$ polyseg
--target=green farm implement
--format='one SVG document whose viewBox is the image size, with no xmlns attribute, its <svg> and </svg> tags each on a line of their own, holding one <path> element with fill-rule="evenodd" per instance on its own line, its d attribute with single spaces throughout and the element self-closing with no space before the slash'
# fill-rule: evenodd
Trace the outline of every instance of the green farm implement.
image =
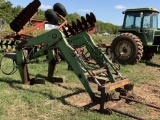
<svg viewBox="0 0 160 120">
<path fill-rule="evenodd" d="M 47 32 L 42 34 L 35 37 L 33 36 L 27 35 L 28 31 L 33 30 L 31 27 L 26 33 L 23 28 L 29 21 L 38 10 L 40 3 L 38 0 L 35 0 L 27 6 L 20 14 L 20 15 L 13 20 L 10 25 L 11 29 L 15 31 L 18 37 L 14 37 L 14 41 L 19 41 L 15 43 L 15 52 L 13 53 L 5 52 L 4 57 L 13 59 L 19 71 L 21 79 L 24 84 L 36 84 L 36 78 L 31 78 L 29 74 L 28 67 L 29 61 L 36 58 L 40 56 L 46 56 L 48 61 L 48 75 L 42 77 L 53 83 L 58 82 L 63 82 L 63 79 L 55 77 L 54 76 L 56 65 L 61 61 L 57 60 L 57 56 L 60 54 L 62 58 L 66 61 L 78 78 L 82 84 L 93 102 L 100 105 L 100 112 L 110 114 L 114 111 L 123 114 L 128 115 L 119 111 L 115 107 L 123 101 L 132 97 L 128 94 L 132 91 L 134 85 L 132 84 L 130 80 L 122 76 L 118 68 L 94 42 L 90 34 L 95 32 L 96 28 L 96 18 L 93 13 L 87 14 L 86 13 L 86 17 L 82 17 L 76 20 L 76 22 L 72 22 L 71 25 L 66 22 L 68 21 L 64 18 L 67 14 L 66 10 L 62 4 L 56 3 L 53 7 L 53 9 L 49 9 L 45 11 L 45 16 L 47 21 L 42 22 L 42 24 L 47 23 L 58 25 L 58 29 L 53 29 Z M 80 49 L 85 47 L 85 51 L 89 54 L 90 59 L 88 59 L 86 55 L 77 51 Z M 30 49 L 33 49 L 38 46 L 40 46 L 39 50 L 32 52 L 32 54 L 28 53 Z M 94 91 L 91 86 L 91 82 L 97 85 L 97 91 Z M 113 98 L 111 91 L 114 91 L 119 95 L 115 98 Z M 138 117 L 129 114 L 128 116 L 139 119 Z M 112 105 L 108 102 L 115 102 L 116 100 L 116 104 Z M 58 23 L 59 19 L 63 21 L 62 23 Z M 33 7 L 32 5 L 37 5 Z M 26 19 L 22 18 L 26 17 Z"/>
</svg>

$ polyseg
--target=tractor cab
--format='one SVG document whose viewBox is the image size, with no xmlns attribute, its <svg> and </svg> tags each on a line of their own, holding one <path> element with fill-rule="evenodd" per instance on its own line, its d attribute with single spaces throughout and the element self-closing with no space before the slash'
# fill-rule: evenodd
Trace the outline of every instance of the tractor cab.
<svg viewBox="0 0 160 120">
<path fill-rule="evenodd" d="M 123 28 L 122 26 L 122 31 L 126 30 L 131 32 L 132 33 L 133 31 L 133 34 L 137 35 L 141 40 L 144 46 L 148 45 L 152 45 L 154 41 L 154 38 L 155 32 L 158 28 L 158 17 L 159 11 L 153 8 L 140 8 L 136 9 L 128 9 L 122 13 L 125 14 L 124 19 Z"/>
</svg>

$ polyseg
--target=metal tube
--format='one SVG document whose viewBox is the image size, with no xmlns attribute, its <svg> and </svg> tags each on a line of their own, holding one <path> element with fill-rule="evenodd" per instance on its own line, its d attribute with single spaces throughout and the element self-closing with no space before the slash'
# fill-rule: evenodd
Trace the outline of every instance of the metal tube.
<svg viewBox="0 0 160 120">
<path fill-rule="evenodd" d="M 145 105 L 156 109 L 160 109 L 160 107 L 150 104 L 146 103 L 133 99 L 123 96 L 120 96 L 120 98 L 121 98 L 132 101 Z"/>
<path fill-rule="evenodd" d="M 146 120 L 144 119 L 131 114 L 123 112 L 113 108 L 111 108 L 111 110 L 120 114 L 127 115 L 125 116 L 131 117 L 138 120 Z"/>
</svg>

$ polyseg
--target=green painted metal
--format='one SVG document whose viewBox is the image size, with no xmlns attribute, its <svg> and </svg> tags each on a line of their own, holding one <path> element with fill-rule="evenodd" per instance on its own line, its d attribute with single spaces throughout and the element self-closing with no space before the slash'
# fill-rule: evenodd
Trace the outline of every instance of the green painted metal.
<svg viewBox="0 0 160 120">
<path fill-rule="evenodd" d="M 45 46 L 39 53 L 41 53 L 48 49 L 55 48 L 53 47 L 58 47 L 61 52 L 63 55 L 65 59 L 73 69 L 75 73 L 78 77 L 86 90 L 89 94 L 92 100 L 96 99 L 95 98 L 94 92 L 92 90 L 90 86 L 86 77 L 85 76 L 83 71 L 82 70 L 80 63 L 76 62 L 78 61 L 76 57 L 77 56 L 74 49 L 69 45 L 62 32 L 58 30 L 52 30 L 35 38 L 30 39 L 24 46 L 24 47 L 33 46 L 39 44 L 45 44 Z M 23 69 L 23 62 L 22 57 L 19 57 L 19 55 L 23 53 L 18 49 L 16 51 L 18 58 L 17 56 L 19 62 L 18 63 L 18 68 L 20 72 L 20 74 L 22 81 L 24 81 L 24 77 L 25 75 Z M 53 59 L 53 56 L 50 52 L 49 54 L 49 58 L 50 60 Z M 31 58 L 35 58 L 38 54 L 38 53 L 34 53 Z"/>
<path fill-rule="evenodd" d="M 16 62 L 20 75 L 21 78 L 23 83 L 26 84 L 28 84 L 30 78 L 29 77 L 28 70 L 25 59 L 23 52 L 21 49 L 16 49 Z"/>
<path fill-rule="evenodd" d="M 38 36 L 34 38 L 29 39 L 27 43 L 22 46 L 25 47 L 30 47 L 36 45 L 41 45 L 41 44 L 45 45 L 44 47 L 37 52 L 31 55 L 29 59 L 32 59 L 38 57 L 39 55 L 43 55 L 44 51 L 48 51 L 49 69 L 51 72 L 48 76 L 48 77 L 52 77 L 54 70 L 51 65 L 55 65 L 54 62 L 55 64 L 54 48 L 58 48 L 65 60 L 72 68 L 74 72 L 77 76 L 81 82 L 88 93 L 90 97 L 93 101 L 97 99 L 89 83 L 87 78 L 84 73 L 83 69 L 84 67 L 89 74 L 93 71 L 86 67 L 85 62 L 81 59 L 79 55 L 76 51 L 75 48 L 79 48 L 80 47 L 85 46 L 88 51 L 93 59 L 96 61 L 97 65 L 99 65 L 99 68 L 106 68 L 107 70 L 108 77 L 110 82 L 115 82 L 115 79 L 110 70 L 111 69 L 113 69 L 120 78 L 122 78 L 121 74 L 118 72 L 118 68 L 114 65 L 102 51 L 94 42 L 91 36 L 86 32 L 82 32 L 74 36 L 68 37 L 70 38 L 65 38 L 64 34 L 61 31 L 54 29 L 53 30 Z M 17 48 L 16 50 L 17 58 L 17 63 L 21 78 L 23 82 L 24 83 L 28 83 L 25 81 L 31 81 L 26 79 L 30 79 L 28 73 L 27 67 L 25 62 L 25 58 L 23 54 L 23 52 L 21 48 Z M 71 46 L 74 45 L 74 48 Z"/>
<path fill-rule="evenodd" d="M 122 29 L 119 30 L 120 33 L 128 32 L 133 34 L 139 37 L 145 49 L 146 47 L 145 52 L 150 51 L 151 53 L 153 47 L 155 48 L 153 52 L 154 54 L 156 51 L 156 47 L 158 50 L 158 48 L 160 44 L 160 39 L 158 43 L 157 40 L 157 36 L 159 40 L 160 34 L 160 30 L 158 28 L 158 17 L 159 11 L 157 9 L 153 8 L 134 8 L 132 9 L 128 9 L 123 12 L 124 15 L 125 13 Z M 149 23 L 147 27 L 145 26 L 148 22 Z M 129 26 L 127 26 L 127 23 L 131 25 Z M 131 17 L 133 18 L 131 22 Z M 140 22 L 137 23 L 137 21 L 138 21 Z M 133 24 L 130 23 L 134 22 L 133 23 Z M 129 17 L 130 15 L 130 19 Z M 149 21 L 146 21 L 147 20 Z M 137 25 L 138 24 L 138 27 Z"/>
<path fill-rule="evenodd" d="M 108 64 L 113 68 L 113 70 L 117 72 L 117 74 L 119 74 L 121 76 L 119 72 L 116 71 L 118 69 L 108 58 L 104 52 L 102 52 L 102 50 L 95 44 L 93 39 L 92 38 L 88 33 L 84 32 L 80 33 L 78 36 L 74 36 L 67 39 L 70 44 L 72 44 L 77 47 L 77 48 L 82 46 L 86 46 L 87 49 L 91 56 L 91 58 L 95 60 L 97 64 L 101 67 L 107 67 L 107 63 Z M 109 76 L 109 80 L 112 82 L 115 82 L 115 80 L 113 76 L 110 72 L 110 70 L 108 70 L 109 74 L 108 72 Z"/>
</svg>

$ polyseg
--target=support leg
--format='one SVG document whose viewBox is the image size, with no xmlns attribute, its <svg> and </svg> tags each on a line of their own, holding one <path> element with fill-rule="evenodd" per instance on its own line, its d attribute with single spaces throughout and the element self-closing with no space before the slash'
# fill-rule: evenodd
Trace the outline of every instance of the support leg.
<svg viewBox="0 0 160 120">
<path fill-rule="evenodd" d="M 24 56 L 22 50 L 18 49 L 16 49 L 16 55 L 17 59 L 16 63 L 17 61 L 18 70 L 19 70 L 22 81 L 24 84 L 29 84 L 30 80 L 29 76 L 28 69 L 27 65 L 24 60 Z"/>
<path fill-rule="evenodd" d="M 59 82 L 63 82 L 63 79 L 61 78 L 53 77 L 55 72 L 57 62 L 56 64 L 56 62 L 54 50 L 48 50 L 48 61 L 49 59 L 48 63 L 49 61 L 48 66 L 48 76 L 47 77 L 48 81 L 53 82 L 51 83 Z"/>
</svg>

